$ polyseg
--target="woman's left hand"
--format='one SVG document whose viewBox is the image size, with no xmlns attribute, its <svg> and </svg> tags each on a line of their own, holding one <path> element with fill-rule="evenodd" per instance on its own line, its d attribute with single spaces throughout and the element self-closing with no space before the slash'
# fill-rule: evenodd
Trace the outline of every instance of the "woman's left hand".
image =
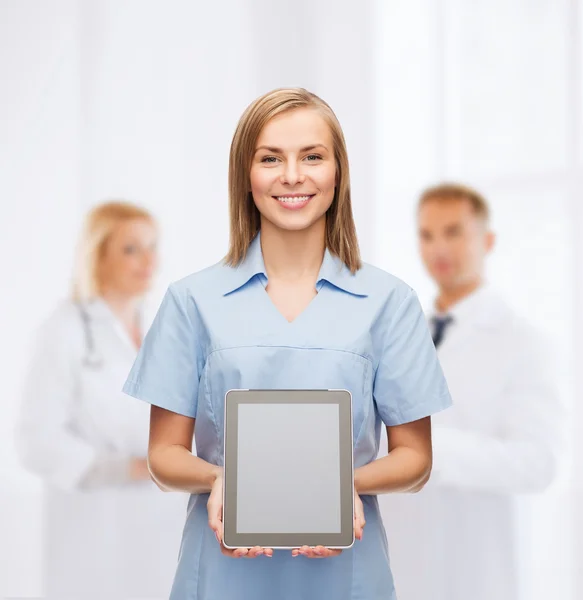
<svg viewBox="0 0 583 600">
<path fill-rule="evenodd" d="M 292 556 L 296 557 L 299 555 L 305 556 L 308 558 L 324 558 L 336 556 L 341 554 L 342 550 L 332 549 L 321 546 L 312 547 L 308 546 L 304 546 L 300 548 L 292 550 Z M 354 496 L 354 529 L 355 539 L 362 540 L 365 523 L 364 509 L 362 501 L 355 489 Z"/>
</svg>

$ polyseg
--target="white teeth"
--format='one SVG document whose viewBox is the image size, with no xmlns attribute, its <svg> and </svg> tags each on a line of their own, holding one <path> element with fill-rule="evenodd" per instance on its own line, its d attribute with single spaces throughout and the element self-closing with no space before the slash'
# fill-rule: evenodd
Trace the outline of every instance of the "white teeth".
<svg viewBox="0 0 583 600">
<path fill-rule="evenodd" d="M 277 197 L 277 200 L 281 202 L 288 203 L 297 203 L 304 202 L 308 200 L 309 200 L 310 196 L 291 197 L 287 197 L 281 196 L 282 197 Z"/>
</svg>

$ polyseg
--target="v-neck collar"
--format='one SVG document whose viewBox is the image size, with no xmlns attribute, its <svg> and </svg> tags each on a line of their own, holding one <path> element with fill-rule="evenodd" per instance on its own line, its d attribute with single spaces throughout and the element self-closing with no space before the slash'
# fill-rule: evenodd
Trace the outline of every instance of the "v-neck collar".
<svg viewBox="0 0 583 600">
<path fill-rule="evenodd" d="M 90 318 L 90 327 L 92 322 L 109 323 L 112 327 L 119 338 L 136 354 L 139 349 L 135 344 L 130 335 L 120 320 L 106 301 L 102 297 L 98 296 L 93 298 L 84 304 L 86 311 Z M 144 336 L 144 328 L 143 311 L 141 308 L 138 312 L 139 325 L 141 336 Z"/>
</svg>

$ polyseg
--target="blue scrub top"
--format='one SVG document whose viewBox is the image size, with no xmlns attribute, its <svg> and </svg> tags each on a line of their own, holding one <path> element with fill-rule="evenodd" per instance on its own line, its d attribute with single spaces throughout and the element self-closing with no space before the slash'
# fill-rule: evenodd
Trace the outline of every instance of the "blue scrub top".
<svg viewBox="0 0 583 600">
<path fill-rule="evenodd" d="M 267 278 L 258 234 L 250 246 L 246 258 L 236 269 L 222 262 L 180 280 L 169 287 L 123 389 L 127 394 L 171 411 L 196 419 L 195 438 L 197 455 L 212 464 L 223 465 L 224 396 L 229 389 L 269 388 L 292 389 L 349 389 L 353 398 L 354 456 L 355 469 L 377 458 L 382 423 L 393 426 L 420 419 L 450 406 L 451 399 L 416 292 L 397 278 L 366 263 L 354 274 L 333 254 L 326 251 L 317 282 L 317 296 L 291 324 L 281 315 L 266 292 Z M 396 598 L 389 563 L 387 542 L 376 496 L 363 496 L 366 521 L 363 539 L 337 557 L 323 559 L 293 558 L 289 550 L 275 550 L 273 558 L 237 559 L 223 556 L 208 523 L 206 505 L 208 494 L 191 496 L 170 600 L 327 600 L 391 600 Z M 319 440 L 304 440 L 316 449 Z"/>
</svg>

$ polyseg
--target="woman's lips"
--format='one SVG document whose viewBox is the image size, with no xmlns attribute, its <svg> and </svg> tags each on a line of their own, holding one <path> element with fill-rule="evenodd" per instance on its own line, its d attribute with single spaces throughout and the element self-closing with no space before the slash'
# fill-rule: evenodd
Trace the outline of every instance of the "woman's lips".
<svg viewBox="0 0 583 600">
<path fill-rule="evenodd" d="M 274 199 L 284 208 L 288 210 L 298 210 L 306 206 L 314 196 L 316 194 L 290 194 L 292 195 L 278 196 L 273 196 Z"/>
</svg>

